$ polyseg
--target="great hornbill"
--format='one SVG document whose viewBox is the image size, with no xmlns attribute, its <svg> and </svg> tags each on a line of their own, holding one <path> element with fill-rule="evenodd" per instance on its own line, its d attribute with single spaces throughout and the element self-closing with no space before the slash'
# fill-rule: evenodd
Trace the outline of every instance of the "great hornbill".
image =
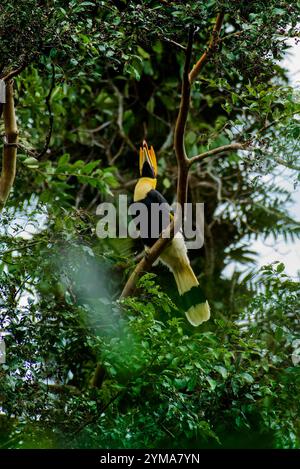
<svg viewBox="0 0 300 469">
<path fill-rule="evenodd" d="M 169 268 L 174 275 L 180 297 L 181 302 L 188 320 L 193 326 L 197 326 L 210 318 L 210 307 L 199 285 L 199 283 L 191 267 L 184 238 L 182 232 L 178 231 L 170 243 L 161 254 L 159 260 Z M 140 149 L 139 158 L 139 163 L 140 177 L 135 187 L 134 196 L 134 202 L 138 202 L 143 204 L 148 208 L 148 213 L 147 217 L 148 221 L 147 233 L 141 231 L 141 238 L 144 244 L 146 250 L 152 246 L 158 238 L 159 234 L 167 227 L 173 217 L 173 212 L 171 207 L 161 193 L 156 190 L 157 177 L 157 165 L 155 153 L 153 147 L 149 149 L 146 141 L 143 141 L 143 145 Z M 162 210 L 159 214 L 160 220 L 153 220 L 153 214 L 151 218 L 151 208 L 154 204 L 161 204 Z M 159 225 L 159 231 L 154 237 L 150 225 L 154 223 Z"/>
</svg>

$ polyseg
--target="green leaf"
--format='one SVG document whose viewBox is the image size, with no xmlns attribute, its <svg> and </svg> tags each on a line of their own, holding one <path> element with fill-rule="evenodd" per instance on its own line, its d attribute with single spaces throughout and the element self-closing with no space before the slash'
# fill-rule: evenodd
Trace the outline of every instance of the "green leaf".
<svg viewBox="0 0 300 469">
<path fill-rule="evenodd" d="M 64 165 L 68 163 L 70 159 L 70 155 L 67 153 L 65 154 L 64 154 L 59 158 L 58 162 L 58 166 L 60 166 Z"/>
<path fill-rule="evenodd" d="M 155 112 L 154 111 L 155 105 L 155 101 L 153 95 L 148 101 L 146 105 L 147 110 L 151 113 Z"/>
<path fill-rule="evenodd" d="M 150 57 L 149 53 L 145 51 L 142 47 L 138 46 L 137 49 L 140 56 L 144 59 L 149 59 Z"/>
<path fill-rule="evenodd" d="M 225 132 L 228 136 L 230 141 L 234 140 L 233 139 L 233 134 L 231 130 L 227 128 L 226 127 Z"/>
<path fill-rule="evenodd" d="M 216 390 L 215 389 L 217 385 L 217 381 L 213 379 L 209 376 L 206 376 L 206 380 L 207 380 L 212 390 Z"/>
<path fill-rule="evenodd" d="M 171 187 L 171 183 L 169 179 L 168 178 L 164 178 L 163 180 L 163 184 L 166 189 L 170 188 Z"/>
<path fill-rule="evenodd" d="M 286 14 L 286 10 L 285 10 L 281 8 L 275 8 L 272 10 L 275 15 L 281 15 L 279 16 Z"/>
<path fill-rule="evenodd" d="M 181 389 L 186 387 L 187 383 L 187 382 L 186 378 L 175 378 L 174 381 L 175 386 L 177 389 Z"/>
<path fill-rule="evenodd" d="M 247 383 L 252 384 L 254 381 L 253 377 L 248 373 L 246 372 L 241 373 L 240 375 Z"/>
<path fill-rule="evenodd" d="M 29 158 L 26 158 L 23 162 L 26 166 L 33 169 L 34 168 L 38 168 L 39 166 L 39 162 L 36 158 L 32 157 L 27 157 Z"/>
<path fill-rule="evenodd" d="M 277 273 L 280 273 L 284 271 L 285 269 L 285 267 L 284 262 L 283 264 L 282 262 L 278 264 L 276 268 Z"/>
<path fill-rule="evenodd" d="M 94 169 L 98 166 L 99 166 L 99 160 L 95 161 L 93 161 L 85 165 L 82 169 L 82 173 L 85 174 L 91 174 Z"/>
<path fill-rule="evenodd" d="M 214 367 L 215 370 L 219 372 L 224 379 L 226 379 L 228 375 L 228 373 L 227 369 L 222 366 L 220 366 L 218 365 Z"/>
<path fill-rule="evenodd" d="M 163 47 L 161 42 L 160 41 L 156 41 L 152 47 L 154 52 L 156 52 L 158 55 L 162 53 L 163 51 Z"/>
<path fill-rule="evenodd" d="M 139 81 L 141 77 L 140 70 L 135 67 L 131 64 L 126 64 L 124 68 L 124 73 L 129 75 L 133 77 L 138 81 Z"/>
<path fill-rule="evenodd" d="M 190 131 L 188 132 L 187 133 L 186 138 L 186 142 L 191 145 L 196 141 L 197 135 L 195 132 L 191 131 Z"/>
</svg>

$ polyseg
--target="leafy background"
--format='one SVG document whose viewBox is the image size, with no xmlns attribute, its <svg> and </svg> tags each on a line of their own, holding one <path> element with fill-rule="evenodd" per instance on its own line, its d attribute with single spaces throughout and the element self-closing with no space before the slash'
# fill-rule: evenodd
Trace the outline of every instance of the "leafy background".
<svg viewBox="0 0 300 469">
<path fill-rule="evenodd" d="M 256 239 L 299 239 L 299 223 L 288 213 L 294 192 L 282 187 L 276 175 L 286 166 L 296 188 L 299 178 L 299 93 L 289 85 L 285 71 L 278 65 L 287 52 L 287 39 L 298 40 L 299 2 L 273 1 L 146 2 L 106 1 L 3 1 L 0 5 L 0 69 L 3 73 L 19 67 L 26 67 L 15 80 L 17 113 L 20 132 L 17 180 L 1 220 L 0 328 L 4 333 L 7 352 L 6 364 L 0 365 L 0 441 L 3 448 L 74 447 L 114 448 L 207 447 L 299 448 L 299 363 L 297 357 L 299 342 L 299 278 L 289 278 L 281 261 L 258 269 L 253 245 Z M 189 201 L 205 203 L 205 247 L 190 252 L 191 263 L 212 305 L 212 320 L 195 330 L 188 325 L 179 307 L 172 275 L 161 265 L 140 280 L 136 296 L 120 303 L 117 298 L 143 246 L 138 239 L 99 240 L 95 233 L 97 223 L 96 206 L 103 201 L 116 201 L 119 193 L 131 197 L 138 173 L 137 149 L 144 137 L 155 146 L 159 160 L 158 188 L 171 203 L 175 199 L 177 170 L 172 138 L 180 99 L 180 83 L 188 28 L 191 23 L 198 27 L 194 48 L 195 61 L 206 45 L 216 13 L 221 7 L 227 13 L 219 47 L 194 87 L 186 137 L 189 156 L 240 139 L 252 139 L 254 150 L 210 159 L 193 168 L 190 179 Z M 97 362 L 98 387 L 90 386 Z"/>
</svg>

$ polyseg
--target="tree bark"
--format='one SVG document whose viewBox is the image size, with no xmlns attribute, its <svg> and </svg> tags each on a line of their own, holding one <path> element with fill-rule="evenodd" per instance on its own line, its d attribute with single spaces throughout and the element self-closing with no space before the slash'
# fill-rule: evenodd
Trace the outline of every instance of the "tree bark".
<svg viewBox="0 0 300 469">
<path fill-rule="evenodd" d="M 6 84 L 6 102 L 3 106 L 3 114 L 5 131 L 2 162 L 2 170 L 0 180 L 0 212 L 1 212 L 6 202 L 14 182 L 16 171 L 16 158 L 17 154 L 18 132 L 15 113 L 13 91 L 13 82 L 9 80 Z"/>
<path fill-rule="evenodd" d="M 224 18 L 224 12 L 220 12 L 217 16 L 216 20 L 211 37 L 208 47 L 193 67 L 189 75 L 190 83 L 193 83 L 201 71 L 204 65 L 209 57 L 213 52 L 217 44 L 219 39 L 219 35 L 221 30 Z"/>
</svg>

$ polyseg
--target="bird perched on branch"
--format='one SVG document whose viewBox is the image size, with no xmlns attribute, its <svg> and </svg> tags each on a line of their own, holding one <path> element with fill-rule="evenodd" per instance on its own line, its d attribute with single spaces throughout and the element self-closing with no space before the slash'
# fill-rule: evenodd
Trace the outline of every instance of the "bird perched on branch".
<svg viewBox="0 0 300 469">
<path fill-rule="evenodd" d="M 147 217 L 147 230 L 142 230 L 140 225 L 140 234 L 146 250 L 153 246 L 162 231 L 167 227 L 174 216 L 172 209 L 161 193 L 156 190 L 157 176 L 157 165 L 155 153 L 153 147 L 149 149 L 146 141 L 143 141 L 143 145 L 140 149 L 139 158 L 139 163 L 140 177 L 135 187 L 134 196 L 134 202 L 141 203 L 148 208 Z M 184 238 L 182 232 L 177 232 L 171 242 L 161 254 L 159 260 L 169 268 L 173 274 L 176 282 L 182 305 L 185 309 L 185 313 L 188 320 L 193 326 L 197 326 L 210 318 L 210 308 L 208 303 L 204 296 L 197 279 L 191 267 Z M 153 235 L 153 224 L 158 228 Z M 151 210 L 159 205 L 160 210 Z"/>
</svg>

